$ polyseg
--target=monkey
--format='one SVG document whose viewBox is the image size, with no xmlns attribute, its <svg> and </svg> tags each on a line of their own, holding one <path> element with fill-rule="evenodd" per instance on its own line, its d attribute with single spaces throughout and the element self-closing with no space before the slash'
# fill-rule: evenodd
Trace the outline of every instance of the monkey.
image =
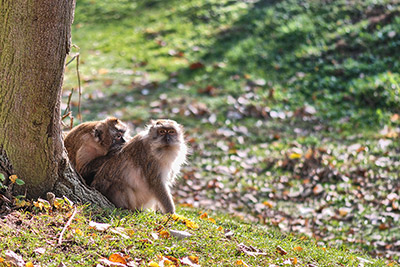
<svg viewBox="0 0 400 267">
<path fill-rule="evenodd" d="M 69 160 L 88 185 L 93 181 L 95 169 L 91 170 L 86 168 L 87 164 L 96 158 L 104 156 L 111 151 L 117 151 L 126 141 L 125 139 L 129 138 L 127 134 L 127 126 L 117 118 L 111 117 L 101 121 L 92 121 L 83 123 L 73 128 L 66 136 L 64 140 L 64 144 L 68 154 Z"/>
<path fill-rule="evenodd" d="M 87 185 L 91 186 L 92 181 L 93 183 L 94 177 L 95 175 L 103 164 L 121 150 L 123 144 L 119 144 L 121 145 L 114 145 L 106 155 L 97 157 L 88 163 L 83 166 L 80 171 L 80 174 L 84 179 Z"/>
<path fill-rule="evenodd" d="M 139 211 L 149 208 L 155 210 L 159 208 L 162 213 L 175 213 L 175 207 L 170 190 L 180 170 L 181 165 L 186 162 L 187 146 L 184 140 L 184 131 L 182 126 L 173 120 L 166 119 L 156 120 L 152 120 L 145 130 L 136 135 L 102 165 L 96 174 L 93 181 L 92 186 L 108 198 L 116 207 L 129 209 L 135 211 Z"/>
</svg>

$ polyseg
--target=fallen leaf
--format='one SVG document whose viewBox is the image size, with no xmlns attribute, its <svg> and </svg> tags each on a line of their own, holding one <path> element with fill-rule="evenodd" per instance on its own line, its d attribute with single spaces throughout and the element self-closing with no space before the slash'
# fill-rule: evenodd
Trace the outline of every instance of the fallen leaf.
<svg viewBox="0 0 400 267">
<path fill-rule="evenodd" d="M 114 267 L 126 267 L 127 265 L 122 263 L 114 262 L 111 261 L 105 258 L 100 258 L 102 259 L 99 259 L 100 264 L 107 266 Z"/>
<path fill-rule="evenodd" d="M 170 234 L 180 240 L 186 238 L 193 236 L 191 235 L 193 234 L 187 233 L 189 232 L 174 230 L 170 230 Z"/>
<path fill-rule="evenodd" d="M 127 262 L 123 256 L 119 253 L 115 253 L 110 255 L 108 260 L 115 263 L 127 264 Z"/>
<path fill-rule="evenodd" d="M 150 261 L 148 264 L 149 267 L 159 267 L 161 266 L 157 263 L 153 261 Z"/>
<path fill-rule="evenodd" d="M 314 195 L 318 195 L 322 193 L 324 190 L 323 186 L 321 184 L 317 184 L 313 189 L 313 191 Z"/>
<path fill-rule="evenodd" d="M 269 208 L 273 208 L 273 206 L 270 202 L 266 201 L 265 200 L 262 204 L 268 207 Z"/>
<path fill-rule="evenodd" d="M 289 155 L 289 159 L 297 159 L 301 158 L 301 154 L 294 152 Z"/>
<path fill-rule="evenodd" d="M 349 208 L 341 207 L 343 208 L 339 208 L 339 215 L 343 217 L 344 217 L 352 210 Z"/>
<path fill-rule="evenodd" d="M 189 256 L 189 259 L 193 262 L 197 264 L 199 263 L 199 257 L 195 256 Z"/>
<path fill-rule="evenodd" d="M 25 263 L 22 257 L 23 256 L 21 256 L 17 254 L 12 251 L 9 250 L 5 252 L 5 261 L 6 261 L 18 267 L 25 267 Z"/>
<path fill-rule="evenodd" d="M 195 70 L 197 69 L 204 68 L 204 64 L 200 62 L 196 62 L 194 63 L 193 63 L 189 66 L 190 70 Z"/>
<path fill-rule="evenodd" d="M 217 224 L 216 223 L 215 219 L 211 218 L 208 218 L 208 221 L 212 222 L 213 224 Z"/>
<path fill-rule="evenodd" d="M 209 217 L 208 216 L 207 212 L 204 212 L 204 213 L 200 215 L 200 219 L 204 219 Z"/>
<path fill-rule="evenodd" d="M 242 243 L 241 242 L 238 246 L 238 251 L 245 254 L 251 256 L 266 255 L 268 254 L 264 252 L 260 249 L 258 249 L 250 245 L 251 246 L 247 246 Z"/>
<path fill-rule="evenodd" d="M 34 250 L 34 253 L 41 255 L 45 253 L 46 251 L 46 249 L 44 248 L 38 248 Z"/>
<path fill-rule="evenodd" d="M 165 258 L 166 258 L 172 263 L 178 266 L 180 262 L 180 260 L 172 256 L 165 256 Z"/>
<path fill-rule="evenodd" d="M 170 233 L 168 231 L 164 230 L 163 230 L 159 232 L 159 234 L 162 238 L 166 239 L 170 237 Z"/>
<path fill-rule="evenodd" d="M 230 230 L 225 230 L 225 234 L 224 232 L 225 237 L 229 239 L 233 237 L 234 236 L 234 232 Z"/>
<path fill-rule="evenodd" d="M 33 263 L 29 261 L 30 262 L 27 262 L 25 266 L 28 267 L 34 267 L 34 264 Z"/>
<path fill-rule="evenodd" d="M 79 229 L 75 229 L 75 233 L 80 236 L 83 236 L 83 232 Z"/>
<path fill-rule="evenodd" d="M 198 265 L 198 257 L 190 256 L 188 257 L 184 257 L 180 260 L 181 264 L 186 265 L 188 265 L 194 267 L 200 267 L 200 265 Z"/>
<path fill-rule="evenodd" d="M 12 175 L 10 176 L 9 177 L 10 181 L 13 183 L 15 183 L 18 178 L 17 175 Z"/>
<path fill-rule="evenodd" d="M 303 248 L 299 246 L 293 248 L 294 251 L 299 251 L 297 252 L 303 251 Z"/>
<path fill-rule="evenodd" d="M 278 246 L 277 245 L 276 250 L 280 255 L 286 255 L 287 253 L 282 247 Z"/>
<path fill-rule="evenodd" d="M 248 266 L 245 262 L 241 260 L 237 260 L 236 262 L 236 266 L 237 265 L 248 267 Z"/>
<path fill-rule="evenodd" d="M 185 220 L 185 225 L 190 229 L 198 229 L 199 227 L 200 226 L 196 223 L 189 220 L 187 220 L 186 222 Z"/>
<path fill-rule="evenodd" d="M 385 230 L 389 229 L 389 225 L 385 223 L 381 223 L 379 226 L 379 230 L 382 230 L 380 231 Z"/>
<path fill-rule="evenodd" d="M 110 229 L 109 231 L 115 234 L 117 234 L 126 239 L 127 239 L 131 238 L 123 232 L 125 232 L 125 229 L 121 227 L 117 227 L 116 229 Z"/>
</svg>

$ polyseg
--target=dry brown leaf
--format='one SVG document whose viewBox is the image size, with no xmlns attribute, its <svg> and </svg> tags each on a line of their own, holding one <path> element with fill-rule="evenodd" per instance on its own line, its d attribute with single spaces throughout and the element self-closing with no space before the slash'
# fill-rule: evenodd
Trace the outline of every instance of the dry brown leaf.
<svg viewBox="0 0 400 267">
<path fill-rule="evenodd" d="M 282 247 L 278 246 L 277 245 L 276 250 L 280 255 L 286 255 L 287 253 Z"/>
<path fill-rule="evenodd" d="M 238 251 L 245 254 L 251 256 L 266 255 L 268 254 L 264 252 L 260 249 L 258 249 L 250 245 L 251 246 L 247 246 L 242 243 L 241 242 L 238 246 Z"/>
<path fill-rule="evenodd" d="M 21 256 L 17 254 L 12 251 L 9 250 L 5 252 L 5 261 L 10 263 L 18 267 L 25 267 L 25 263 L 22 257 L 23 256 Z"/>
</svg>

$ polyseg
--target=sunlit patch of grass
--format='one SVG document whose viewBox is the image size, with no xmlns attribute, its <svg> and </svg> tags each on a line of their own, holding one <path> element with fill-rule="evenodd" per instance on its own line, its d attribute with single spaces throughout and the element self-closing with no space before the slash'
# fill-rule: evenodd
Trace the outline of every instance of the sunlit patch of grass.
<svg viewBox="0 0 400 267">
<path fill-rule="evenodd" d="M 61 262 L 67 265 L 82 266 L 94 265 L 102 258 L 108 258 L 115 253 L 120 253 L 128 260 L 134 261 L 142 266 L 146 266 L 151 261 L 159 262 L 160 255 L 173 257 L 179 259 L 190 256 L 198 257 L 200 266 L 215 266 L 226 265 L 235 266 L 240 260 L 251 266 L 288 263 L 295 260 L 299 264 L 315 264 L 323 266 L 342 263 L 348 266 L 358 266 L 361 257 L 377 266 L 385 266 L 382 261 L 372 260 L 367 257 L 332 248 L 321 247 L 311 240 L 303 239 L 292 236 L 286 236 L 259 226 L 221 214 L 208 214 L 191 209 L 178 208 L 178 213 L 184 215 L 185 219 L 196 223 L 200 228 L 192 229 L 186 225 L 167 216 L 151 212 L 133 213 L 127 211 L 113 210 L 106 210 L 102 211 L 85 206 L 78 206 L 76 215 L 65 233 L 62 244 L 56 245 L 59 235 L 67 220 L 70 213 L 55 211 L 48 213 L 44 212 L 24 213 L 16 211 L 6 217 L 2 222 L 8 226 L 1 228 L 0 234 L 2 237 L 0 258 L 6 257 L 3 253 L 7 250 L 13 251 L 22 257 L 25 261 L 40 265 L 51 266 L 58 266 Z M 100 231 L 88 225 L 90 221 L 101 222 L 110 224 L 108 230 Z M 180 240 L 169 234 L 173 230 L 184 231 L 192 236 Z"/>
</svg>

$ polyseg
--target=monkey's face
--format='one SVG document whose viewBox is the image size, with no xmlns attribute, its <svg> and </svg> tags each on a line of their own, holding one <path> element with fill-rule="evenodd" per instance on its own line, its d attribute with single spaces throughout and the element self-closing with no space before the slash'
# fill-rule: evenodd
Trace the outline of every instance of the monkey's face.
<svg viewBox="0 0 400 267">
<path fill-rule="evenodd" d="M 182 128 L 179 124 L 172 120 L 159 120 L 152 122 L 149 132 L 152 138 L 153 142 L 160 146 L 165 148 L 178 145 L 183 142 L 183 133 Z"/>
<path fill-rule="evenodd" d="M 94 134 L 98 141 L 102 146 L 110 148 L 116 146 L 122 145 L 126 142 L 125 137 L 124 139 L 127 130 L 127 126 L 119 120 L 115 118 L 107 118 L 104 122 L 96 127 L 95 132 Z"/>
</svg>

